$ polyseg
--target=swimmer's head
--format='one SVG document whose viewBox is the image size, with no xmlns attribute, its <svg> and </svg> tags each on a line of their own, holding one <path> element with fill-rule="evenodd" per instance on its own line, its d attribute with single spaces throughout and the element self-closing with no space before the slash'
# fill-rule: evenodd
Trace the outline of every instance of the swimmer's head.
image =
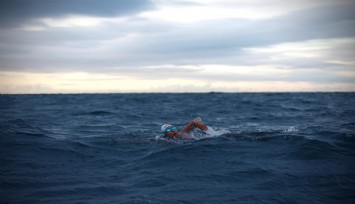
<svg viewBox="0 0 355 204">
<path fill-rule="evenodd" d="M 170 124 L 165 124 L 161 126 L 161 130 L 164 134 L 165 132 L 165 130 L 169 127 L 173 125 Z"/>
<path fill-rule="evenodd" d="M 161 131 L 165 134 L 164 135 L 171 138 L 178 138 L 179 136 L 179 134 L 176 127 L 170 124 L 165 124 L 161 127 Z"/>
</svg>

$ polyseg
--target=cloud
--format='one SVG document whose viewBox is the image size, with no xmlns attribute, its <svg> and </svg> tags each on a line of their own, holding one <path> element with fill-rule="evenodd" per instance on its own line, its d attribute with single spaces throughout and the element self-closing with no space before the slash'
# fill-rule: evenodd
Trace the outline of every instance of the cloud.
<svg viewBox="0 0 355 204">
<path fill-rule="evenodd" d="M 247 63 L 245 59 L 239 57 L 247 47 L 266 46 L 288 42 L 295 42 L 315 39 L 334 38 L 341 38 L 355 36 L 355 22 L 351 11 L 353 7 L 331 6 L 299 11 L 280 17 L 264 20 L 255 21 L 232 19 L 202 22 L 195 25 L 171 25 L 161 22 L 147 20 L 129 19 L 121 24 L 113 22 L 93 28 L 74 27 L 70 28 L 53 28 L 37 32 L 3 31 L 2 35 L 3 49 L 2 53 L 6 53 L 10 59 L 21 53 L 20 58 L 39 62 L 37 68 L 43 63 L 43 67 L 48 67 L 46 61 L 53 66 L 57 65 L 66 68 L 62 65 L 67 63 L 69 67 L 79 63 L 84 67 L 100 66 L 105 67 L 134 66 L 147 66 L 157 64 L 208 64 L 217 62 L 230 64 Z"/>
<path fill-rule="evenodd" d="M 20 25 L 39 18 L 56 18 L 71 15 L 96 16 L 105 17 L 131 15 L 153 7 L 153 4 L 147 0 L 105 0 L 104 2 L 99 0 L 49 0 L 51 1 L 43 0 L 0 0 L 1 26 L 12 27 Z"/>
<path fill-rule="evenodd" d="M 195 57 L 194 53 L 201 54 L 205 53 L 204 57 L 209 54 L 218 56 L 223 55 L 227 52 L 231 54 L 240 48 L 268 45 L 289 42 L 301 41 L 315 39 L 351 37 L 355 35 L 355 5 L 348 5 L 346 6 L 335 6 L 319 7 L 295 12 L 270 19 L 253 21 L 237 19 L 226 19 L 202 22 L 190 26 L 180 25 L 180 27 L 175 28 L 175 32 L 163 33 L 160 35 L 147 35 L 141 39 L 147 43 L 141 43 L 143 49 L 147 48 L 154 52 L 167 54 L 186 53 L 187 57 L 191 55 Z"/>
<path fill-rule="evenodd" d="M 181 84 L 179 90 L 185 90 L 183 82 L 193 86 L 193 80 L 199 83 L 194 90 L 208 90 L 214 88 L 221 90 L 239 90 L 238 86 L 245 87 L 263 83 L 274 84 L 281 83 L 291 83 L 285 87 L 291 87 L 295 84 L 307 83 L 307 87 L 319 87 L 328 83 L 337 84 L 347 91 L 355 82 L 355 66 L 353 58 L 355 51 L 355 4 L 351 1 L 298 1 L 288 5 L 284 1 L 272 0 L 267 4 L 260 0 L 244 1 L 215 0 L 201 1 L 187 1 L 183 2 L 154 0 L 150 1 L 108 1 L 104 3 L 92 0 L 63 1 L 15 0 L 3 2 L 0 12 L 4 16 L 0 38 L 0 72 L 15 72 L 41 74 L 41 79 L 46 78 L 47 74 L 68 74 L 64 77 L 75 76 L 72 81 L 87 81 L 83 83 L 92 88 L 89 84 L 89 80 L 100 81 L 104 89 L 114 90 L 108 84 L 125 87 L 129 90 L 138 90 L 147 87 L 152 90 L 171 90 Z M 102 74 L 116 77 L 113 79 L 104 77 L 96 78 L 90 75 Z M 52 87 L 64 85 L 62 90 L 68 90 L 69 83 L 61 82 Z M 153 80 L 160 81 L 163 85 L 148 86 Z M 141 84 L 138 89 L 128 86 L 129 83 Z M 44 81 L 39 87 L 34 83 L 30 85 L 45 90 Z M 85 73 L 91 76 L 81 75 L 70 75 L 71 72 Z M 88 92 L 83 86 L 77 84 L 72 87 L 79 87 Z M 174 80 L 172 84 L 163 80 Z M 122 85 L 113 81 L 122 81 Z"/>
</svg>

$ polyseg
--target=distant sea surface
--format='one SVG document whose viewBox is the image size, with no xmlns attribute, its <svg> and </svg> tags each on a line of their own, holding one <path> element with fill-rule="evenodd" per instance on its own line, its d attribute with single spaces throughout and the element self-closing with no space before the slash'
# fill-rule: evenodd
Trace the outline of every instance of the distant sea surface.
<svg viewBox="0 0 355 204">
<path fill-rule="evenodd" d="M 355 203 L 355 93 L 207 93 L 205 94 L 65 94 L 43 95 L 0 95 L 0 203 L 160 203 L 164 204 L 189 203 Z M 210 128 L 209 134 L 194 130 L 196 139 L 192 141 L 168 140 L 163 138 L 160 128 L 164 123 L 172 123 L 180 129 L 198 115 Z"/>
</svg>

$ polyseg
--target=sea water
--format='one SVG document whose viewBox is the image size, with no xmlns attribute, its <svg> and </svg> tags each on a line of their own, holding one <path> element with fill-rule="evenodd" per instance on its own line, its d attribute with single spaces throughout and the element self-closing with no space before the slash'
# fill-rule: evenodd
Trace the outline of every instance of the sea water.
<svg viewBox="0 0 355 204">
<path fill-rule="evenodd" d="M 65 94 L 43 95 L 0 95 L 0 203 L 354 203 L 355 196 L 355 93 L 247 93 L 243 94 L 208 93 L 204 94 Z M 200 117 L 209 128 L 207 132 L 193 130 L 195 140 L 170 140 L 163 137 L 159 127 L 167 122 L 175 125 L 180 129 L 195 117 Z"/>
</svg>

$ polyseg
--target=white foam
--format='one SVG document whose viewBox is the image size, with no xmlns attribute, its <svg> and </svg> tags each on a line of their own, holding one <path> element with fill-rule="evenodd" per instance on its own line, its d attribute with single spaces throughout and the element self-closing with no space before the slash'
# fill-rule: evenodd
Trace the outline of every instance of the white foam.
<svg viewBox="0 0 355 204">
<path fill-rule="evenodd" d="M 288 127 L 288 128 L 283 130 L 282 132 L 297 132 L 298 131 L 295 127 L 291 126 L 292 127 Z"/>
<path fill-rule="evenodd" d="M 192 132 L 195 139 L 202 139 L 206 138 L 217 137 L 221 136 L 225 134 L 232 133 L 229 130 L 220 128 L 216 129 L 212 127 L 208 126 L 207 125 L 208 129 L 207 131 L 203 131 L 196 129 Z"/>
<path fill-rule="evenodd" d="M 191 136 L 196 140 L 208 138 L 217 137 L 221 136 L 225 134 L 231 133 L 229 130 L 221 128 L 215 128 L 207 126 L 208 128 L 208 130 L 206 131 L 199 130 L 198 128 L 194 129 L 191 133 Z M 156 137 L 155 135 L 155 140 L 157 141 L 161 140 L 160 141 L 164 140 L 165 141 L 171 140 L 166 138 L 162 135 L 157 135 Z"/>
</svg>

